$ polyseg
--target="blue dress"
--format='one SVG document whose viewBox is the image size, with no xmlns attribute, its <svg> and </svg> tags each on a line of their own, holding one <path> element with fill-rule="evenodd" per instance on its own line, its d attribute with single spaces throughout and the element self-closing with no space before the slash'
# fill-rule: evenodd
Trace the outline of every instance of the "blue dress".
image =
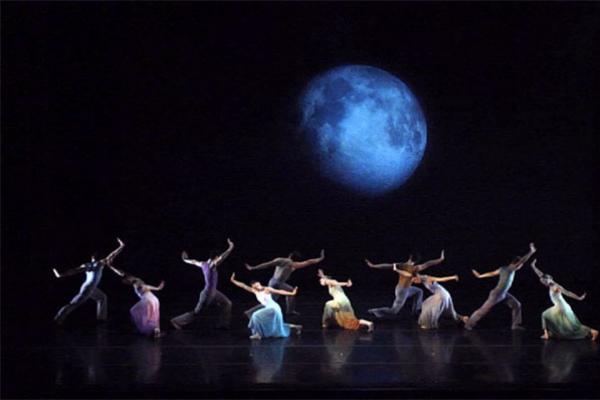
<svg viewBox="0 0 600 400">
<path fill-rule="evenodd" d="M 553 302 L 554 306 L 544 311 L 542 315 L 542 328 L 548 331 L 550 337 L 564 339 L 583 339 L 589 336 L 591 332 L 591 328 L 582 324 L 578 319 L 571 307 L 564 299 L 560 290 L 555 290 L 551 287 L 549 292 L 551 301 Z"/>
<path fill-rule="evenodd" d="M 426 276 L 422 275 L 423 284 L 432 294 L 422 303 L 422 310 L 418 320 L 419 325 L 427 329 L 434 329 L 438 328 L 438 322 L 441 316 L 446 316 L 455 320 L 455 321 L 459 321 L 461 316 L 457 314 L 454 308 L 452 299 L 448 291 L 437 282 L 428 280 Z"/>
<path fill-rule="evenodd" d="M 264 291 L 260 291 L 255 293 L 257 300 L 265 307 L 253 313 L 248 326 L 253 335 L 257 334 L 264 338 L 267 337 L 288 337 L 290 334 L 290 326 L 284 322 L 281 309 L 279 305 L 271 296 L 271 294 Z"/>
</svg>

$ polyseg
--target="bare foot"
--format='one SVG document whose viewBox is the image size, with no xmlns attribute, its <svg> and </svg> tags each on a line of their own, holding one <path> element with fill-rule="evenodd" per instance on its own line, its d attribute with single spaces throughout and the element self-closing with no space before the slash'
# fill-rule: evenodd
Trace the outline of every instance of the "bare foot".
<svg viewBox="0 0 600 400">
<path fill-rule="evenodd" d="M 597 340 L 599 332 L 597 331 L 599 330 L 592 329 L 591 332 L 591 340 L 593 341 Z"/>
<path fill-rule="evenodd" d="M 374 330 L 374 324 L 375 323 L 371 322 L 370 323 L 368 326 L 368 330 L 366 331 L 371 332 Z"/>
<path fill-rule="evenodd" d="M 298 336 L 301 335 L 302 331 L 302 326 L 300 325 L 299 324 L 296 328 L 296 333 Z"/>
<path fill-rule="evenodd" d="M 463 323 L 466 324 L 469 318 L 468 316 L 461 316 L 460 318 Z"/>
<path fill-rule="evenodd" d="M 328 325 L 324 324 L 322 324 L 322 329 L 327 329 L 328 327 Z"/>
<path fill-rule="evenodd" d="M 550 339 L 547 333 L 544 333 L 540 338 L 544 340 L 548 340 Z"/>
<path fill-rule="evenodd" d="M 254 334 L 250 336 L 249 335 L 249 339 L 256 340 L 260 340 L 262 339 L 260 335 L 258 334 Z"/>
<path fill-rule="evenodd" d="M 165 332 L 161 332 L 158 328 L 154 330 L 154 337 L 155 339 L 158 338 L 165 336 L 166 334 Z"/>
</svg>

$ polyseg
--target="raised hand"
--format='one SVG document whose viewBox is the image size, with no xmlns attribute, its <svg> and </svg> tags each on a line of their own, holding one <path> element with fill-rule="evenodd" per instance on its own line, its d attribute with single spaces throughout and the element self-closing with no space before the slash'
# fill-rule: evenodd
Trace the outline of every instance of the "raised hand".
<svg viewBox="0 0 600 400">
<path fill-rule="evenodd" d="M 537 248 L 536 250 L 534 243 L 532 242 L 529 244 L 530 248 L 530 253 L 532 253 L 532 254 L 536 252 Z"/>
<path fill-rule="evenodd" d="M 244 264 L 247 270 L 252 270 L 252 267 L 248 264 L 246 263 Z"/>
<path fill-rule="evenodd" d="M 324 249 L 321 249 L 320 256 L 320 258 L 321 260 L 325 258 L 325 256 Z"/>
<path fill-rule="evenodd" d="M 235 273 L 232 273 L 231 278 L 230 276 L 230 281 L 233 282 L 235 281 Z"/>
<path fill-rule="evenodd" d="M 162 281 L 161 281 L 157 288 L 159 289 L 157 290 L 161 290 L 163 289 L 165 284 L 164 280 Z"/>
<path fill-rule="evenodd" d="M 477 270 L 473 269 L 472 268 L 472 273 L 476 276 L 474 277 L 480 278 L 481 276 L 481 275 Z"/>
<path fill-rule="evenodd" d="M 189 259 L 188 254 L 186 251 L 182 251 L 181 256 L 183 260 L 185 260 Z"/>
<path fill-rule="evenodd" d="M 440 259 L 443 260 L 445 260 L 445 250 L 442 250 L 441 253 Z"/>
<path fill-rule="evenodd" d="M 347 282 L 347 287 L 352 287 L 352 283 L 351 279 L 348 279 Z"/>
<path fill-rule="evenodd" d="M 453 276 L 456 281 L 459 281 L 459 276 L 457 275 L 455 275 Z"/>
<path fill-rule="evenodd" d="M 227 242 L 229 246 L 233 247 L 234 243 L 229 239 L 231 238 L 227 238 Z"/>
<path fill-rule="evenodd" d="M 292 291 L 292 295 L 296 296 L 295 295 L 297 294 L 298 288 L 299 287 L 294 287 L 294 289 Z"/>
<path fill-rule="evenodd" d="M 373 266 L 373 264 L 370 260 L 366 259 L 364 260 L 368 266 L 372 268 Z"/>
<path fill-rule="evenodd" d="M 52 270 L 56 278 L 60 278 L 61 276 L 59 272 L 54 268 Z"/>
<path fill-rule="evenodd" d="M 119 238 L 117 236 L 117 242 L 118 242 L 120 246 L 124 246 L 124 242 Z"/>
</svg>

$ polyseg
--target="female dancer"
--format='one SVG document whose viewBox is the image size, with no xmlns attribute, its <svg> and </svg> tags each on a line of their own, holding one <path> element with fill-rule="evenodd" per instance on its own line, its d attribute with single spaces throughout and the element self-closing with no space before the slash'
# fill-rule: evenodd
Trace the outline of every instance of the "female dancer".
<svg viewBox="0 0 600 400">
<path fill-rule="evenodd" d="M 547 340 L 551 338 L 566 339 L 583 339 L 590 336 L 591 340 L 596 340 L 598 336 L 598 331 L 582 324 L 578 319 L 571 307 L 563 298 L 563 294 L 574 299 L 581 301 L 586 297 L 586 293 L 580 296 L 578 296 L 564 288 L 553 280 L 552 276 L 545 274 L 535 266 L 537 260 L 533 260 L 531 267 L 539 278 L 541 283 L 549 288 L 549 294 L 554 306 L 549 308 L 542 313 L 542 326 L 544 333 L 542 339 Z"/>
<path fill-rule="evenodd" d="M 444 316 L 449 317 L 456 321 L 466 322 L 468 317 L 460 315 L 455 311 L 450 293 L 442 286 L 437 282 L 444 282 L 448 281 L 459 280 L 458 275 L 443 277 L 436 277 L 418 274 L 411 279 L 414 284 L 422 284 L 433 294 L 423 301 L 421 313 L 418 320 L 419 328 L 426 329 L 437 329 L 440 317 Z M 398 272 L 408 277 L 410 275 L 407 271 L 398 270 Z"/>
<path fill-rule="evenodd" d="M 84 272 L 86 273 L 86 278 L 80 289 L 79 293 L 66 305 L 59 310 L 54 319 L 57 324 L 61 325 L 69 314 L 84 303 L 89 299 L 93 299 L 97 304 L 97 309 L 96 314 L 98 320 L 103 321 L 107 320 L 107 296 L 98 287 L 101 279 L 103 270 L 105 266 L 110 266 L 115 258 L 124 248 L 124 243 L 118 238 L 119 247 L 104 258 L 100 260 L 96 260 L 96 256 L 92 254 L 91 261 L 80 266 L 61 273 L 54 269 L 53 272 L 56 278 L 60 278 Z"/>
<path fill-rule="evenodd" d="M 521 303 L 511 294 L 508 291 L 512 285 L 515 273 L 523 266 L 536 251 L 534 244 L 530 242 L 530 249 L 528 253 L 521 257 L 517 257 L 508 265 L 487 273 L 481 274 L 477 270 L 472 270 L 473 274 L 479 279 L 499 276 L 499 280 L 496 287 L 490 291 L 488 298 L 482 306 L 471 315 L 465 325 L 466 330 L 471 330 L 481 318 L 483 318 L 497 303 L 504 302 L 512 311 L 512 330 L 524 329 L 521 326 L 522 318 Z"/>
<path fill-rule="evenodd" d="M 145 335 L 153 334 L 156 339 L 164 335 L 160 330 L 160 303 L 158 299 L 152 292 L 162 290 L 164 286 L 164 280 L 157 286 L 148 285 L 142 280 L 112 266 L 109 266 L 113 271 L 123 278 L 122 282 L 133 286 L 135 292 L 140 299 L 130 310 L 131 317 L 139 332 Z"/>
<path fill-rule="evenodd" d="M 228 249 L 220 255 L 217 251 L 211 251 L 210 258 L 206 261 L 199 261 L 189 258 L 185 251 L 182 252 L 182 258 L 183 262 L 199 267 L 202 271 L 204 276 L 205 285 L 199 296 L 199 299 L 193 311 L 190 311 L 171 319 L 171 323 L 176 329 L 180 330 L 184 326 L 189 324 L 195 320 L 203 308 L 215 304 L 221 309 L 221 315 L 219 323 L 220 328 L 229 326 L 232 303 L 224 294 L 217 290 L 218 278 L 218 274 L 217 267 L 230 255 L 234 248 L 234 243 L 229 239 L 227 239 L 228 245 Z"/>
<path fill-rule="evenodd" d="M 370 333 L 374 328 L 373 322 L 362 319 L 357 319 L 351 304 L 342 287 L 351 287 L 352 283 L 350 279 L 346 282 L 340 282 L 331 278 L 330 276 L 325 275 L 323 271 L 319 268 L 318 273 L 319 281 L 322 286 L 328 286 L 328 290 L 333 299 L 326 302 L 322 319 L 322 327 L 325 329 L 333 325 L 337 325 L 345 329 L 352 330 L 357 330 L 361 326 L 365 326 Z"/>
<path fill-rule="evenodd" d="M 430 267 L 442 263 L 445 258 L 443 249 L 440 258 L 426 262 L 422 264 L 415 264 L 411 257 L 406 262 L 397 264 L 393 263 L 374 264 L 365 258 L 366 263 L 370 268 L 383 269 L 392 269 L 396 264 L 398 268 L 393 269 L 397 272 L 403 270 L 409 273 L 410 277 L 400 274 L 398 282 L 395 291 L 395 299 L 392 307 L 384 307 L 371 309 L 367 311 L 379 318 L 397 315 L 402 308 L 409 297 L 415 296 L 412 309 L 413 315 L 421 310 L 423 293 L 420 288 L 412 287 L 412 277 L 416 273 L 420 272 Z"/>
<path fill-rule="evenodd" d="M 281 309 L 278 303 L 272 299 L 271 293 L 286 296 L 295 296 L 297 292 L 297 287 L 290 291 L 281 290 L 263 286 L 259 282 L 253 281 L 250 286 L 239 281 L 235 280 L 235 273 L 233 273 L 230 279 L 233 284 L 255 295 L 257 299 L 264 307 L 252 314 L 248 326 L 253 334 L 248 338 L 259 340 L 266 337 L 288 337 L 290 334 L 290 329 L 294 329 L 297 334 L 301 334 L 302 326 L 292 324 L 284 323 Z"/>
</svg>

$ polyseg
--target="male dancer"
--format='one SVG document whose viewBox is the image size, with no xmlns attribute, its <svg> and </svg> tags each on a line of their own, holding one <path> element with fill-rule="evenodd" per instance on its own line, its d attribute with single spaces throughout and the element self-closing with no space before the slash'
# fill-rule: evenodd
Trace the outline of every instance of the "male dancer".
<svg viewBox="0 0 600 400">
<path fill-rule="evenodd" d="M 230 318 L 232 303 L 223 293 L 217 290 L 218 278 L 218 274 L 217 267 L 233 252 L 234 244 L 230 239 L 227 239 L 228 245 L 228 249 L 220 255 L 215 251 L 211 251 L 210 258 L 206 261 L 199 261 L 188 258 L 186 251 L 182 252 L 182 259 L 184 262 L 201 268 L 205 279 L 205 285 L 200 294 L 199 299 L 193 311 L 187 312 L 171 319 L 171 323 L 176 329 L 180 329 L 184 326 L 194 321 L 203 307 L 215 304 L 221 309 L 221 316 L 218 327 L 228 327 L 230 322 Z"/>
<path fill-rule="evenodd" d="M 424 270 L 430 267 L 442 263 L 445 258 L 443 249 L 440 258 L 416 265 L 411 256 L 408 261 L 401 263 L 391 263 L 373 264 L 368 259 L 364 259 L 370 268 L 383 269 L 392 269 L 400 275 L 395 290 L 395 298 L 392 307 L 384 307 L 369 309 L 368 312 L 379 318 L 391 317 L 397 315 L 402 308 L 409 297 L 415 296 L 413 302 L 412 311 L 413 315 L 419 313 L 422 305 L 423 291 L 419 288 L 412 286 L 412 277 Z M 411 274 L 411 276 L 404 275 L 399 271 L 405 271 Z"/>
<path fill-rule="evenodd" d="M 293 258 L 297 256 L 295 252 L 289 254 L 287 258 L 279 257 L 267 262 L 254 266 L 245 263 L 247 270 L 258 270 L 275 267 L 274 273 L 268 284 L 269 287 L 289 291 L 294 289 L 286 283 L 293 271 L 321 262 L 324 258 L 324 251 L 322 248 L 320 258 L 315 258 L 302 261 L 294 261 Z M 295 308 L 295 296 L 286 296 L 286 314 L 299 315 Z M 249 319 L 252 314 L 263 306 L 259 304 L 244 312 Z M 275 301 L 279 296 L 273 293 L 272 297 Z"/>
<path fill-rule="evenodd" d="M 466 330 L 471 330 L 477 323 L 482 318 L 497 304 L 504 301 L 507 306 L 512 309 L 512 330 L 525 329 L 521 326 L 522 318 L 521 303 L 511 294 L 508 291 L 513 283 L 515 272 L 523 267 L 523 266 L 536 251 L 534 244 L 530 242 L 530 249 L 528 253 L 521 257 L 515 258 L 509 265 L 501 267 L 493 271 L 482 274 L 475 270 L 472 270 L 473 274 L 479 279 L 499 276 L 498 285 L 490 291 L 488 298 L 482 306 L 471 315 L 465 325 Z"/>
<path fill-rule="evenodd" d="M 91 261 L 80 266 L 66 271 L 61 274 L 55 268 L 53 271 L 56 277 L 60 278 L 73 275 L 84 272 L 86 273 L 86 278 L 80 289 L 80 292 L 66 305 L 59 310 L 54 319 L 57 324 L 61 325 L 69 314 L 89 299 L 94 300 L 97 304 L 97 319 L 104 322 L 107 318 L 107 296 L 98 288 L 104 267 L 111 266 L 114 259 L 124 248 L 124 243 L 118 238 L 119 247 L 104 258 L 100 260 L 96 260 L 95 254 L 91 256 Z"/>
</svg>

